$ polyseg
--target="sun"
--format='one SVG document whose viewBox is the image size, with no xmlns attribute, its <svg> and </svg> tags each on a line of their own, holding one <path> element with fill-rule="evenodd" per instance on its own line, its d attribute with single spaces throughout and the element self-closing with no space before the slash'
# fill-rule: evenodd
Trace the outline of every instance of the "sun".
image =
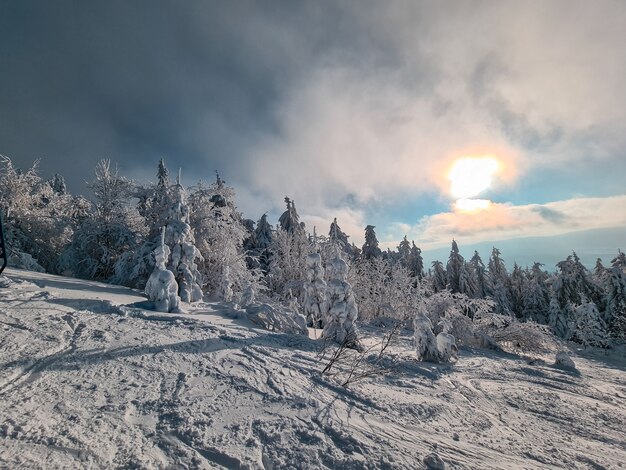
<svg viewBox="0 0 626 470">
<path fill-rule="evenodd" d="M 450 192 L 453 197 L 457 199 L 469 199 L 478 195 L 491 187 L 494 177 L 500 171 L 500 162 L 494 157 L 488 155 L 483 157 L 466 157 L 456 160 L 448 174 L 448 178 L 451 184 L 450 188 Z"/>
</svg>

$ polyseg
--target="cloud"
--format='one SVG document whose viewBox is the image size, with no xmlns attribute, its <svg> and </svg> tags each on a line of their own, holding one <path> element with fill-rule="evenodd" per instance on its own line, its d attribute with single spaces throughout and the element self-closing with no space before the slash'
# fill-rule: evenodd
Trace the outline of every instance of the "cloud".
<svg viewBox="0 0 626 470">
<path fill-rule="evenodd" d="M 396 240 L 406 234 L 424 249 L 432 249 L 449 244 L 451 239 L 467 244 L 474 243 L 485 240 L 503 240 L 515 238 L 559 235 L 584 230 L 626 226 L 626 196 L 598 198 L 581 198 L 552 202 L 541 205 L 535 204 L 519 205 L 492 203 L 487 209 L 471 213 L 457 212 L 446 212 L 424 217 L 411 227 L 402 223 L 395 225 Z"/>
<path fill-rule="evenodd" d="M 285 193 L 303 201 L 311 212 L 322 212 L 339 207 L 367 210 L 371 203 L 386 202 L 393 211 L 393 202 L 436 190 L 446 198 L 449 188 L 445 175 L 453 160 L 464 155 L 496 154 L 505 163 L 499 186 L 508 189 L 527 173 L 550 167 L 574 166 L 594 158 L 607 167 L 620 159 L 626 149 L 626 108 L 615 103 L 626 102 L 626 57 L 615 53 L 617 45 L 626 41 L 626 5 L 612 1 L 591 5 L 586 2 L 570 2 L 565 12 L 559 3 L 536 4 L 505 2 L 429 3 L 395 2 L 354 10 L 344 26 L 355 33 L 354 41 L 341 44 L 330 53 L 311 62 L 306 72 L 291 81 L 277 100 L 274 113 L 277 132 L 263 136 L 250 151 L 252 170 L 247 176 L 247 183 L 278 202 Z M 374 44 L 370 51 L 360 46 L 364 28 L 371 27 L 366 44 Z M 543 210 L 543 217 L 558 217 Z M 506 223 L 505 213 L 497 221 Z"/>
<path fill-rule="evenodd" d="M 543 169 L 594 165 L 594 174 L 580 173 L 577 178 L 615 178 L 626 151 L 626 95 L 626 57 L 619 47 L 626 42 L 626 3 L 613 1 L 525 2 L 418 2 L 410 0 L 291 3 L 281 2 L 152 2 L 102 2 L 92 5 L 72 1 L 51 3 L 23 1 L 6 6 L 0 19 L 0 54 L 9 73 L 0 74 L 0 101 L 8 117 L 0 123 L 1 150 L 23 165 L 41 156 L 44 173 L 59 171 L 67 176 L 72 190 L 81 190 L 100 157 L 120 162 L 120 170 L 142 180 L 153 179 L 158 158 L 164 156 L 172 171 L 181 166 L 185 180 L 212 178 L 216 169 L 238 190 L 240 208 L 252 219 L 269 210 L 274 218 L 283 211 L 283 196 L 293 196 L 307 225 L 326 226 L 336 215 L 342 228 L 359 241 L 366 222 L 377 224 L 385 240 L 389 236 L 371 208 L 392 212 L 399 202 L 437 193 L 447 203 L 449 183 L 444 176 L 455 158 L 467 155 L 496 154 L 505 164 L 493 192 L 514 190 L 517 181 Z M 505 205 L 493 205 L 485 236 L 515 227 L 517 212 Z M 521 218 L 542 224 L 571 225 L 569 212 L 562 218 L 542 206 Z M 440 222 L 460 233 L 477 234 L 468 216 L 451 215 Z"/>
</svg>

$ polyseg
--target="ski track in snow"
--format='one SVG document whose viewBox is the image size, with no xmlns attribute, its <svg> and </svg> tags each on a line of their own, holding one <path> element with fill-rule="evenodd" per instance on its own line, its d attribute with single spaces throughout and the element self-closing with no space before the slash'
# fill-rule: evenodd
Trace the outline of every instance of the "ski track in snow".
<svg viewBox="0 0 626 470">
<path fill-rule="evenodd" d="M 626 468 L 626 360 L 589 355 L 574 357 L 579 372 L 563 371 L 543 362 L 531 365 L 521 357 L 487 351 L 462 350 L 456 365 L 438 365 L 414 361 L 408 340 L 393 352 L 400 359 L 398 367 L 385 375 L 365 379 L 346 389 L 330 378 L 320 375 L 319 343 L 310 338 L 266 332 L 233 315 L 224 304 L 203 304 L 190 314 L 170 315 L 147 312 L 132 304 L 145 300 L 139 293 L 120 287 L 15 270 L 6 270 L 13 285 L 0 289 L 0 468 L 219 468 L 242 469 L 313 468 L 425 468 L 422 458 L 435 451 L 446 463 L 447 468 L 487 469 L 494 468 Z"/>
</svg>

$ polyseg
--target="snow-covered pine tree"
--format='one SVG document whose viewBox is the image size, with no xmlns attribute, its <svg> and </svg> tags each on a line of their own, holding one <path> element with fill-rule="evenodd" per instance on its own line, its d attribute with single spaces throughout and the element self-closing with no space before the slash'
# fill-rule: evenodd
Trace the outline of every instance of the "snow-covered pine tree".
<svg viewBox="0 0 626 470">
<path fill-rule="evenodd" d="M 409 259 L 408 268 L 412 276 L 420 280 L 424 277 L 424 270 L 423 259 L 421 253 L 421 249 L 415 245 L 413 240 L 410 252 Z"/>
<path fill-rule="evenodd" d="M 458 246 L 455 240 L 452 240 L 451 250 L 446 267 L 447 288 L 453 293 L 457 293 L 460 292 L 459 281 L 461 270 L 464 264 L 464 258 L 460 255 Z"/>
<path fill-rule="evenodd" d="M 611 333 L 617 337 L 626 339 L 626 274 L 623 269 L 618 265 L 614 265 L 610 271 L 610 275 L 607 280 L 606 289 L 606 320 L 609 325 Z"/>
<path fill-rule="evenodd" d="M 49 180 L 49 184 L 55 194 L 62 196 L 67 194 L 67 189 L 64 178 L 56 172 L 53 177 Z"/>
<path fill-rule="evenodd" d="M 411 245 L 408 240 L 406 234 L 400 243 L 397 248 L 397 258 L 401 265 L 407 268 L 409 267 L 411 251 Z"/>
<path fill-rule="evenodd" d="M 500 256 L 500 251 L 494 247 L 488 263 L 488 268 L 489 284 L 492 289 L 490 294 L 496 305 L 496 310 L 498 314 L 513 316 L 510 294 L 508 273 L 504 262 Z"/>
<path fill-rule="evenodd" d="M 597 258 L 594 268 L 593 273 L 593 277 L 595 282 L 599 285 L 604 285 L 609 275 L 609 270 L 603 264 L 601 258 Z"/>
<path fill-rule="evenodd" d="M 311 253 L 306 258 L 306 265 L 307 275 L 304 284 L 304 314 L 307 320 L 307 325 L 316 328 L 321 328 L 324 321 L 327 317 L 328 304 L 327 297 L 327 285 L 324 279 L 324 270 L 321 257 L 319 253 Z"/>
<path fill-rule="evenodd" d="M 626 272 L 626 254 L 620 250 L 618 250 L 618 253 L 615 258 L 613 258 L 611 262 L 614 269 L 616 267 L 621 269 Z"/>
<path fill-rule="evenodd" d="M 576 321 L 575 321 L 574 308 L 570 302 L 566 303 L 566 305 L 562 307 L 556 295 L 553 294 L 550 299 L 548 310 L 548 323 L 552 328 L 555 335 L 568 341 L 575 330 Z"/>
<path fill-rule="evenodd" d="M 348 240 L 348 235 L 343 232 L 339 226 L 337 222 L 337 218 L 334 219 L 330 226 L 329 231 L 329 242 L 336 245 L 341 251 L 351 258 L 353 254 L 351 246 Z"/>
<path fill-rule="evenodd" d="M 264 275 L 268 275 L 271 261 L 271 253 L 270 249 L 273 237 L 273 231 L 272 227 L 267 220 L 267 215 L 265 212 L 259 220 L 256 225 L 253 232 L 243 244 L 252 260 L 250 263 L 250 257 L 247 265 L 259 268 Z"/>
<path fill-rule="evenodd" d="M 523 294 L 523 317 L 534 321 L 541 324 L 548 324 L 548 316 L 550 299 L 547 284 L 548 274 L 542 270 L 542 264 L 536 262 L 533 265 L 529 279 Z"/>
<path fill-rule="evenodd" d="M 285 201 L 287 205 L 286 211 L 281 215 L 277 229 L 274 233 L 270 248 L 271 256 L 269 273 L 265 280 L 271 291 L 278 296 L 279 300 L 283 302 L 288 301 L 290 294 L 300 299 L 304 298 L 302 279 L 306 279 L 306 256 L 313 251 L 312 242 L 306 234 L 303 224 L 299 222 L 299 218 L 293 201 L 286 196 Z"/>
<path fill-rule="evenodd" d="M 524 292 L 526 291 L 528 282 L 524 271 L 515 261 L 509 280 L 509 290 L 510 294 L 511 310 L 514 316 L 519 319 L 524 319 Z"/>
<path fill-rule="evenodd" d="M 295 205 L 295 201 L 291 200 L 289 197 L 285 197 L 285 202 L 287 207 L 285 212 L 279 217 L 279 225 L 281 229 L 289 233 L 304 233 L 304 224 L 299 221 L 299 216 L 296 209 Z"/>
<path fill-rule="evenodd" d="M 471 298 L 474 297 L 477 289 L 477 285 L 475 277 L 473 270 L 471 266 L 468 262 L 463 262 L 460 268 L 459 275 L 459 292 L 466 295 Z"/>
<path fill-rule="evenodd" d="M 486 298 L 492 290 L 489 284 L 489 280 L 485 266 L 478 252 L 479 251 L 475 251 L 473 256 L 470 261 L 470 264 L 475 277 L 476 283 L 475 297 L 481 299 Z"/>
<path fill-rule="evenodd" d="M 323 338 L 339 343 L 345 347 L 357 349 L 361 349 L 356 326 L 356 322 L 358 315 L 358 307 L 353 293 L 351 284 L 347 282 L 348 266 L 344 260 L 340 257 L 338 252 L 336 257 L 331 260 L 328 264 L 327 269 L 329 280 L 327 284 L 328 288 L 328 314 L 324 323 Z"/>
<path fill-rule="evenodd" d="M 595 302 L 599 310 L 603 310 L 604 299 L 600 287 L 593 280 L 589 272 L 580 261 L 575 251 L 564 260 L 557 263 L 557 267 L 558 271 L 552 285 L 553 289 L 562 308 L 569 302 L 573 305 L 579 305 L 583 303 L 583 298 L 588 299 Z"/>
<path fill-rule="evenodd" d="M 201 300 L 203 296 L 202 287 L 202 277 L 195 261 L 203 262 L 203 258 L 195 243 L 194 235 L 190 225 L 190 212 L 186 192 L 181 183 L 179 173 L 176 184 L 172 192 L 172 203 L 169 211 L 165 234 L 165 243 L 169 246 L 171 251 L 168 268 L 175 275 L 179 290 L 179 296 L 183 302 L 195 302 Z"/>
<path fill-rule="evenodd" d="M 261 217 L 257 223 L 255 230 L 255 248 L 258 250 L 264 250 L 270 247 L 272 241 L 273 235 L 273 231 L 272 227 L 267 220 L 267 213 L 264 213 Z"/>
<path fill-rule="evenodd" d="M 432 286 L 435 293 L 439 292 L 446 289 L 447 283 L 447 277 L 446 272 L 441 261 L 436 260 L 432 262 Z"/>
<path fill-rule="evenodd" d="M 608 346 L 608 341 L 607 328 L 598 311 L 596 304 L 583 298 L 583 302 L 575 308 L 575 318 L 576 322 L 575 339 L 582 344 L 585 348 L 589 346 L 604 347 Z"/>
<path fill-rule="evenodd" d="M 367 225 L 365 229 L 365 242 L 362 248 L 361 255 L 363 257 L 366 259 L 370 259 L 380 257 L 382 253 L 379 247 L 379 243 L 376 236 L 375 230 L 375 226 Z"/>
<path fill-rule="evenodd" d="M 179 287 L 176 281 L 174 274 L 165 267 L 170 255 L 170 249 L 165 243 L 165 227 L 163 227 L 157 248 L 154 251 L 155 263 L 155 267 L 153 272 L 146 283 L 145 292 L 149 300 L 154 301 L 156 311 L 180 313 L 180 298 L 178 294 Z"/>
</svg>

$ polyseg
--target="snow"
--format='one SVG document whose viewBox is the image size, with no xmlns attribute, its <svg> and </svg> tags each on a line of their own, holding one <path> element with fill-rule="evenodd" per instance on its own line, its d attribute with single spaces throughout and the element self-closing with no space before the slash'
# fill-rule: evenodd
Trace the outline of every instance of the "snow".
<svg viewBox="0 0 626 470">
<path fill-rule="evenodd" d="M 105 284 L 7 268 L 0 292 L 0 468 L 312 468 L 599 468 L 621 468 L 626 460 L 626 363 L 623 346 L 607 355 L 596 348 L 569 352 L 575 359 L 577 371 L 555 368 L 548 359 L 534 361 L 501 352 L 461 348 L 455 365 L 416 362 L 409 333 L 403 333 L 390 352 L 396 366 L 383 376 L 373 376 L 343 388 L 330 377 L 319 374 L 323 367 L 318 354 L 320 342 L 306 336 L 269 332 L 238 315 L 231 304 L 199 302 L 185 305 L 186 315 L 144 311 L 145 297 L 138 291 Z M 360 330 L 364 346 L 381 332 L 365 325 Z"/>
</svg>

